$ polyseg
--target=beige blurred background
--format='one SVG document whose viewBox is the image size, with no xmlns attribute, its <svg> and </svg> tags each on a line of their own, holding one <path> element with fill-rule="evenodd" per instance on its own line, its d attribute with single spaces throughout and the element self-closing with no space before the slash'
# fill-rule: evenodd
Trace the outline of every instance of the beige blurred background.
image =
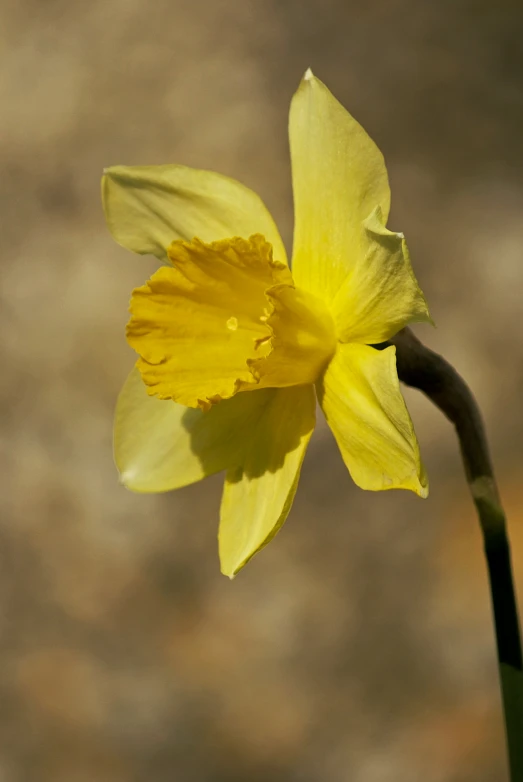
<svg viewBox="0 0 523 782">
<path fill-rule="evenodd" d="M 523 191 L 523 9 L 520 0 L 432 2 L 428 0 L 132 0 L 3 0 L 0 24 L 0 147 L 1 259 L 0 782 L 454 782 L 502 782 L 506 775 L 488 591 L 479 535 L 451 427 L 419 394 L 406 392 L 432 483 L 426 503 L 407 493 L 365 494 L 352 484 L 329 433 L 320 426 L 309 449 L 295 506 L 281 534 L 233 583 L 219 575 L 216 536 L 221 477 L 163 496 L 135 496 L 119 486 L 110 450 L 114 400 L 134 359 L 123 338 L 130 290 L 144 281 L 155 265 L 114 245 L 105 227 L 98 192 L 104 165 L 179 162 L 232 175 L 261 193 L 290 242 L 292 209 L 286 129 L 289 100 L 309 65 L 372 134 L 388 161 L 393 193 L 392 228 L 406 232 L 415 268 L 439 328 L 417 327 L 417 335 L 447 356 L 471 383 L 483 407 L 509 518 L 521 600 L 523 587 L 522 391 Z"/>
</svg>

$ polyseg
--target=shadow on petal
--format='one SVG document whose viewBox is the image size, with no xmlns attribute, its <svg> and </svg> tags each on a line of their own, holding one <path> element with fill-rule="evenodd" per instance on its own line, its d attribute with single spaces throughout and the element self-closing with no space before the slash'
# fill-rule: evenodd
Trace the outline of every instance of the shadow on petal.
<svg viewBox="0 0 523 782">
<path fill-rule="evenodd" d="M 191 437 L 190 444 L 192 452 L 200 460 L 203 472 L 207 475 L 227 467 L 229 481 L 236 482 L 245 477 L 255 479 L 266 473 L 275 473 L 284 467 L 287 455 L 297 450 L 304 437 L 309 437 L 314 425 L 315 396 L 313 386 L 297 386 L 292 388 L 265 389 L 241 392 L 230 399 L 218 402 L 207 412 L 195 409 L 187 409 L 182 419 L 182 424 Z M 226 463 L 217 468 L 216 450 L 226 455 Z"/>
</svg>

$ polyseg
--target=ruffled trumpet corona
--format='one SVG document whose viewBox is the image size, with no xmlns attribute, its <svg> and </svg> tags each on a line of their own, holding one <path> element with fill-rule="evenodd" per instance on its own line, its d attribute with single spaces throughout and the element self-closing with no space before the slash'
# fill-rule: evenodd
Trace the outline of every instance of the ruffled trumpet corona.
<svg viewBox="0 0 523 782">
<path fill-rule="evenodd" d="M 381 152 L 362 128 L 309 69 L 291 102 L 289 127 L 295 218 L 291 268 L 275 222 L 258 196 L 238 182 L 218 174 L 177 165 L 112 167 L 105 171 L 101 187 L 107 224 L 116 242 L 135 253 L 155 255 L 163 264 L 132 296 L 126 339 L 139 356 L 117 402 L 114 439 L 115 459 L 123 484 L 136 492 L 161 492 L 188 485 L 218 471 L 226 470 L 219 529 L 219 549 L 222 572 L 232 577 L 274 536 L 288 515 L 297 487 L 301 466 L 315 423 L 317 399 L 354 482 L 364 490 L 408 489 L 425 498 L 429 488 L 414 430 L 399 387 L 394 346 L 379 350 L 372 346 L 387 340 L 411 321 L 430 321 L 427 305 L 413 273 L 404 236 L 385 228 L 391 200 L 387 173 Z"/>
</svg>

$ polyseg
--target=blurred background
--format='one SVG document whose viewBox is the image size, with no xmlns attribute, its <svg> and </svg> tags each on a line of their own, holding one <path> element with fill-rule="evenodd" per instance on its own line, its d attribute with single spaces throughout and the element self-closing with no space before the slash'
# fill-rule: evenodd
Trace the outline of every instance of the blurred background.
<svg viewBox="0 0 523 782">
<path fill-rule="evenodd" d="M 489 596 L 479 534 L 450 425 L 417 392 L 405 391 L 431 480 L 431 496 L 424 502 L 407 493 L 365 494 L 352 485 L 330 433 L 320 426 L 309 449 L 296 502 L 282 533 L 232 583 L 219 574 L 216 537 L 221 476 L 169 495 L 134 496 L 119 485 L 111 454 L 112 414 L 119 389 L 134 360 L 123 336 L 130 291 L 152 273 L 154 263 L 118 248 L 106 230 L 98 194 L 104 165 L 177 162 L 230 174 L 262 194 L 289 244 L 292 233 L 292 202 L 286 129 L 289 100 L 309 65 L 375 138 L 388 162 L 393 194 L 392 229 L 406 232 L 416 272 L 439 328 L 417 327 L 416 334 L 454 363 L 474 388 L 484 412 L 510 525 L 520 601 L 523 597 L 522 439 L 523 141 L 523 9 L 520 0 L 432 2 L 417 0 L 95 0 L 3 0 L 0 24 L 1 305 L 0 442 L 0 782 L 418 782 L 502 782 L 506 773 Z"/>
</svg>

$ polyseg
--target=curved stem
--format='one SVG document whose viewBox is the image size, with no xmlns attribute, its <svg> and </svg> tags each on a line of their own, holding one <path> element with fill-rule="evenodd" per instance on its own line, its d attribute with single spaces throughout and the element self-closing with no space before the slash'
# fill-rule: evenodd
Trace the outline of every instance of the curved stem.
<svg viewBox="0 0 523 782">
<path fill-rule="evenodd" d="M 401 381 L 422 391 L 444 414 L 455 426 L 460 445 L 466 476 L 481 526 L 488 568 L 495 626 L 510 770 L 512 782 L 523 782 L 523 661 L 517 607 L 513 582 L 509 542 L 504 511 L 501 505 L 481 414 L 474 396 L 464 381 L 451 365 L 440 356 L 424 346 L 409 329 L 404 329 L 381 348 L 391 344 L 396 346 L 398 375 Z"/>
</svg>

